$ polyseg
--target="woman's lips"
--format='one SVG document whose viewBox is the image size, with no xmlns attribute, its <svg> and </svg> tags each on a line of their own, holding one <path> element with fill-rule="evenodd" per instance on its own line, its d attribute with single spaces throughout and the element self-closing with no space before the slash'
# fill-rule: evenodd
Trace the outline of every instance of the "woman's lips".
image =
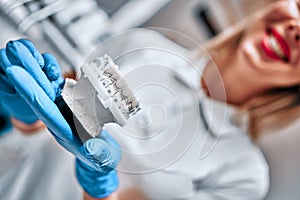
<svg viewBox="0 0 300 200">
<path fill-rule="evenodd" d="M 287 43 L 284 39 L 276 30 L 269 28 L 265 33 L 262 42 L 262 47 L 266 53 L 269 57 L 276 60 L 280 60 L 285 62 L 289 62 L 290 60 L 290 49 Z"/>
</svg>

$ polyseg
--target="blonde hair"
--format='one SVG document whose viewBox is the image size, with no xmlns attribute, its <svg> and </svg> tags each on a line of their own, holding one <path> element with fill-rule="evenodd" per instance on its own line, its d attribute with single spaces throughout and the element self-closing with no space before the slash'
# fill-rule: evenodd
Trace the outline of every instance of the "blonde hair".
<svg viewBox="0 0 300 200">
<path fill-rule="evenodd" d="M 248 113 L 248 124 L 250 134 L 254 140 L 265 130 L 275 128 L 279 128 L 284 126 L 296 119 L 300 116 L 300 98 L 299 85 L 286 88 L 275 88 L 262 94 L 257 95 L 241 105 L 240 104 L 241 111 L 244 111 Z M 256 13 L 249 16 L 231 28 L 220 34 L 211 40 L 207 42 L 205 46 L 213 61 L 214 60 L 219 60 L 228 59 L 232 52 L 236 50 L 246 30 L 248 24 L 260 17 L 260 13 Z"/>
</svg>

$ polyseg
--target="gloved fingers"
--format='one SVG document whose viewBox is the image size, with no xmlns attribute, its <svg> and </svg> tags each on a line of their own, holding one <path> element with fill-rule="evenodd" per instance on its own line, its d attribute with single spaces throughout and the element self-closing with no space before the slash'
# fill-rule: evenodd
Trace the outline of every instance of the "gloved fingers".
<svg viewBox="0 0 300 200">
<path fill-rule="evenodd" d="M 6 55 L 5 48 L 2 48 L 0 51 L 0 91 L 4 92 L 5 93 L 10 92 L 8 93 L 13 93 L 15 91 L 12 84 L 8 81 L 6 74 L 6 68 L 11 65 L 11 64 L 8 59 Z"/>
<path fill-rule="evenodd" d="M 32 55 L 40 66 L 42 69 L 44 66 L 44 60 L 42 56 L 39 51 L 38 51 L 30 40 L 24 39 L 18 39 L 20 40 L 16 40 L 18 41 L 23 44 L 23 45 L 27 47 L 27 48 L 31 53 Z"/>
<path fill-rule="evenodd" d="M 81 144 L 78 138 L 74 135 L 72 133 L 71 129 L 61 114 L 59 110 L 55 104 L 46 94 L 29 73 L 22 68 L 18 66 L 12 66 L 7 69 L 7 75 L 9 79 L 14 85 L 16 90 L 19 94 L 27 103 L 31 108 L 38 118 L 41 119 L 52 132 L 59 143 L 72 153 L 76 153 L 76 150 L 79 151 L 79 147 Z"/>
<path fill-rule="evenodd" d="M 103 130 L 99 137 L 101 139 L 102 139 L 111 145 L 117 148 L 121 148 L 120 147 L 118 143 L 116 141 L 107 131 Z"/>
<path fill-rule="evenodd" d="M 94 165 L 94 169 L 98 171 L 105 170 L 110 171 L 116 167 L 120 159 L 118 155 L 114 152 L 113 147 L 112 147 L 105 141 L 101 139 L 97 138 L 93 138 L 86 141 L 83 146 L 84 148 L 84 154 L 89 161 Z"/>
<path fill-rule="evenodd" d="M 115 163 L 113 163 L 113 165 L 117 165 L 121 159 L 121 148 L 119 144 L 117 142 L 107 131 L 103 130 L 101 134 L 100 135 L 100 139 L 102 139 L 110 146 Z"/>
<path fill-rule="evenodd" d="M 1 49 L 0 52 L 1 71 L 0 74 L 0 98 L 2 102 L 2 103 L 6 108 L 10 116 L 15 118 L 22 122 L 27 124 L 31 124 L 37 121 L 38 120 L 37 118 L 31 109 L 22 98 L 22 97 L 19 96 L 10 80 L 8 78 L 6 73 L 7 67 L 10 67 L 11 65 L 6 55 L 5 49 Z"/>
<path fill-rule="evenodd" d="M 7 110 L 5 108 L 1 103 L 0 101 L 0 136 L 4 135 L 4 134 L 9 132 L 11 130 L 12 126 L 11 122 L 10 121 L 9 114 Z"/>
<path fill-rule="evenodd" d="M 5 74 L 0 73 L 0 98 L 1 96 L 0 100 L 4 95 L 11 94 L 15 93 L 15 90 L 11 83 L 9 81 Z"/>
<path fill-rule="evenodd" d="M 52 81 L 51 84 L 56 94 L 60 93 L 60 89 L 61 90 L 63 86 L 61 85 L 64 83 L 64 79 L 61 74 L 61 70 L 60 66 L 58 62 L 54 56 L 48 53 L 47 53 L 42 54 L 42 55 L 45 62 L 45 66 L 44 66 L 43 70 L 50 81 Z"/>
<path fill-rule="evenodd" d="M 76 159 L 76 175 L 79 182 L 81 186 L 84 190 L 86 192 L 91 196 L 98 199 L 99 198 L 105 198 L 107 197 L 115 191 L 117 190 L 119 183 L 119 181 L 116 170 L 112 170 L 109 172 L 104 174 L 102 173 L 90 171 L 91 170 L 87 169 L 85 163 L 78 159 Z"/>
<path fill-rule="evenodd" d="M 4 73 L 5 75 L 6 68 L 10 66 L 11 66 L 11 64 L 8 58 L 7 59 L 6 50 L 7 49 L 3 48 L 0 50 L 0 67 L 1 73 Z"/>
<path fill-rule="evenodd" d="M 52 55 L 48 53 L 43 53 L 45 54 L 42 54 L 45 64 L 43 70 L 50 81 L 56 81 L 61 75 L 60 65 L 58 63 L 55 57 Z"/>
<path fill-rule="evenodd" d="M 51 83 L 46 76 L 33 56 L 29 49 L 20 42 L 16 41 L 12 41 L 8 43 L 7 42 L 6 54 L 10 62 L 14 65 L 18 65 L 24 68 L 35 80 L 45 92 L 49 97 L 51 100 L 55 100 L 56 94 L 54 90 L 51 85 Z"/>
</svg>

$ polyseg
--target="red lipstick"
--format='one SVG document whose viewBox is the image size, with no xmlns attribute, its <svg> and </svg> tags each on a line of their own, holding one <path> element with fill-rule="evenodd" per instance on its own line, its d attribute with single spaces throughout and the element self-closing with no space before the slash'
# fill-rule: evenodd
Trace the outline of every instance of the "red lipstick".
<svg viewBox="0 0 300 200">
<path fill-rule="evenodd" d="M 267 29 L 264 35 L 262 42 L 262 47 L 266 53 L 269 57 L 276 60 L 280 60 L 285 62 L 289 62 L 290 60 L 290 49 L 287 43 L 283 37 L 275 30 L 271 28 L 270 28 L 268 29 Z"/>
</svg>

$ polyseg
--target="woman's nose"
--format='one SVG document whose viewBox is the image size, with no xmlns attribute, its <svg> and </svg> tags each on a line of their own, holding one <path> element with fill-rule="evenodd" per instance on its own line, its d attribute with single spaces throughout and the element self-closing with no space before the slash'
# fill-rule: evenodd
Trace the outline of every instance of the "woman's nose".
<svg viewBox="0 0 300 200">
<path fill-rule="evenodd" d="M 300 40 L 300 22 L 296 21 L 298 22 L 290 23 L 287 28 L 290 36 L 292 37 L 292 40 L 298 43 Z"/>
</svg>

